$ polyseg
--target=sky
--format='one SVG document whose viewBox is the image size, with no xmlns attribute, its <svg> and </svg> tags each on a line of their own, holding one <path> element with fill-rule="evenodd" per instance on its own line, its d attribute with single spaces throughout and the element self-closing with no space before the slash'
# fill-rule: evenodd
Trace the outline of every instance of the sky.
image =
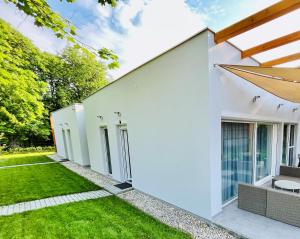
<svg viewBox="0 0 300 239">
<path fill-rule="evenodd" d="M 112 9 L 110 6 L 102 6 L 98 4 L 96 0 L 78 0 L 72 4 L 55 0 L 47 0 L 48 4 L 57 12 L 74 23 L 77 29 L 78 38 L 83 42 L 97 49 L 104 47 L 111 49 L 116 52 L 120 59 L 120 68 L 109 72 L 113 79 L 117 78 L 189 37 L 207 27 L 215 31 L 220 30 L 278 1 L 279 0 L 119 0 L 117 7 Z M 42 50 L 56 54 L 58 54 L 69 44 L 64 41 L 56 38 L 53 33 L 49 30 L 37 27 L 33 23 L 33 19 L 18 11 L 14 5 L 0 0 L 0 17 L 8 22 L 24 35 L 33 41 L 34 44 Z"/>
</svg>

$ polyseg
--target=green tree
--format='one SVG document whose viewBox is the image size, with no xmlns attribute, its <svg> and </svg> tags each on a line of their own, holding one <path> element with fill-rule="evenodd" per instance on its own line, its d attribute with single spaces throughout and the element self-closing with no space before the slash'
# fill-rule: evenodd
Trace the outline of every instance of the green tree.
<svg viewBox="0 0 300 239">
<path fill-rule="evenodd" d="M 69 20 L 65 19 L 51 9 L 51 7 L 47 4 L 46 0 L 5 0 L 6 2 L 10 2 L 16 5 L 18 9 L 28 15 L 33 17 L 35 21 L 35 25 L 41 27 L 45 27 L 53 31 L 58 38 L 65 39 L 79 47 L 83 50 L 88 50 L 99 56 L 104 60 L 108 61 L 108 67 L 111 69 L 117 68 L 119 65 L 118 61 L 118 57 L 110 50 L 104 47 L 99 50 L 95 49 L 91 47 L 81 43 L 76 37 L 76 29 L 74 25 Z M 108 4 L 113 7 L 115 7 L 117 3 L 117 0 L 97 0 L 102 5 Z M 76 0 L 60 0 L 61 2 L 64 1 L 72 4 Z"/>
<path fill-rule="evenodd" d="M 39 78 L 48 83 L 48 91 L 44 98 L 45 105 L 50 112 L 65 106 L 76 102 L 80 102 L 85 98 L 107 84 L 106 75 L 106 67 L 101 63 L 97 59 L 94 55 L 79 48 L 74 47 L 70 47 L 65 49 L 60 56 L 56 56 L 49 54 L 45 54 L 44 59 L 45 68 Z"/>
<path fill-rule="evenodd" d="M 49 136 L 49 129 L 44 123 L 43 119 L 46 113 L 43 103 L 43 96 L 46 92 L 47 86 L 46 82 L 39 81 L 36 73 L 42 69 L 43 65 L 41 61 L 41 54 L 33 44 L 8 24 L 0 19 L 0 105 L 0 133 L 10 140 L 10 144 L 15 144 L 16 142 L 25 141 L 31 136 L 46 138 Z"/>
</svg>

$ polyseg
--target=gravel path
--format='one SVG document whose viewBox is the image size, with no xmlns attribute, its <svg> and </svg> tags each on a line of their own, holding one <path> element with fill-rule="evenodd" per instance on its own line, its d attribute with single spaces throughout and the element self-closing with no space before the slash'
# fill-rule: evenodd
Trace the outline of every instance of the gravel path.
<svg viewBox="0 0 300 239">
<path fill-rule="evenodd" d="M 91 170 L 90 168 L 84 167 L 70 161 L 66 161 L 68 162 L 64 162 L 60 163 L 63 165 L 67 168 L 84 177 L 91 181 L 97 185 L 101 187 L 110 186 L 114 184 L 118 183 L 118 182 L 114 180 L 100 174 L 96 172 Z"/>
<path fill-rule="evenodd" d="M 241 237 L 232 235 L 231 233 L 226 230 L 204 221 L 197 217 L 192 215 L 187 212 L 162 201 L 142 193 L 135 190 L 133 190 L 117 195 L 148 214 L 153 216 L 162 222 L 169 225 L 180 229 L 189 232 L 195 238 L 200 239 L 236 239 Z M 64 166 L 82 176 L 88 179 L 101 187 L 110 186 L 118 182 L 91 170 L 90 168 L 83 167 L 79 165 L 69 161 L 67 162 L 61 162 Z"/>
<path fill-rule="evenodd" d="M 133 190 L 128 192 L 120 194 L 118 196 L 134 205 L 138 208 L 147 213 L 153 216 L 162 222 L 169 225 L 180 229 L 188 232 L 193 235 L 194 238 L 209 239 L 232 239 L 241 238 L 231 234 L 227 231 L 212 224 L 209 224 L 198 218 L 190 214 L 185 211 L 170 205 L 152 197 L 144 194 L 135 190 Z"/>
</svg>

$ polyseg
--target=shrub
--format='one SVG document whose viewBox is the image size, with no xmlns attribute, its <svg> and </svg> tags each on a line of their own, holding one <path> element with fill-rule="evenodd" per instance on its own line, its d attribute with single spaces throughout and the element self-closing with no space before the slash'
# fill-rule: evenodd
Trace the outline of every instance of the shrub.
<svg viewBox="0 0 300 239">
<path fill-rule="evenodd" d="M 56 150 L 55 146 L 47 146 L 41 147 L 43 146 L 38 146 L 36 147 L 25 147 L 27 148 L 20 147 L 10 148 L 0 147 L 0 154 L 10 154 L 25 153 L 42 152 L 49 152 L 56 151 Z"/>
</svg>

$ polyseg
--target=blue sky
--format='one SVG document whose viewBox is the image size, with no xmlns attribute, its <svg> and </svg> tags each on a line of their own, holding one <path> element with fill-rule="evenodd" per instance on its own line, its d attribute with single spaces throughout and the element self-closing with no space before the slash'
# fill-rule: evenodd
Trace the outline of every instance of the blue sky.
<svg viewBox="0 0 300 239">
<path fill-rule="evenodd" d="M 96 48 L 107 47 L 113 50 L 119 55 L 121 62 L 121 69 L 109 73 L 115 78 L 125 73 L 174 45 L 207 26 L 213 30 L 217 31 L 243 18 L 276 2 L 278 0 L 128 0 L 120 1 L 115 9 L 108 6 L 103 7 L 96 3 L 96 0 L 78 0 L 73 4 L 68 3 L 55 0 L 48 0 L 49 5 L 64 17 L 74 22 L 80 40 Z M 4 0 L 0 0 L 0 17 L 9 22 L 21 32 L 32 40 L 37 46 L 43 50 L 54 53 L 59 53 L 66 46 L 67 42 L 56 39 L 51 31 L 35 27 L 32 19 L 19 12 L 13 5 L 4 3 Z"/>
</svg>

